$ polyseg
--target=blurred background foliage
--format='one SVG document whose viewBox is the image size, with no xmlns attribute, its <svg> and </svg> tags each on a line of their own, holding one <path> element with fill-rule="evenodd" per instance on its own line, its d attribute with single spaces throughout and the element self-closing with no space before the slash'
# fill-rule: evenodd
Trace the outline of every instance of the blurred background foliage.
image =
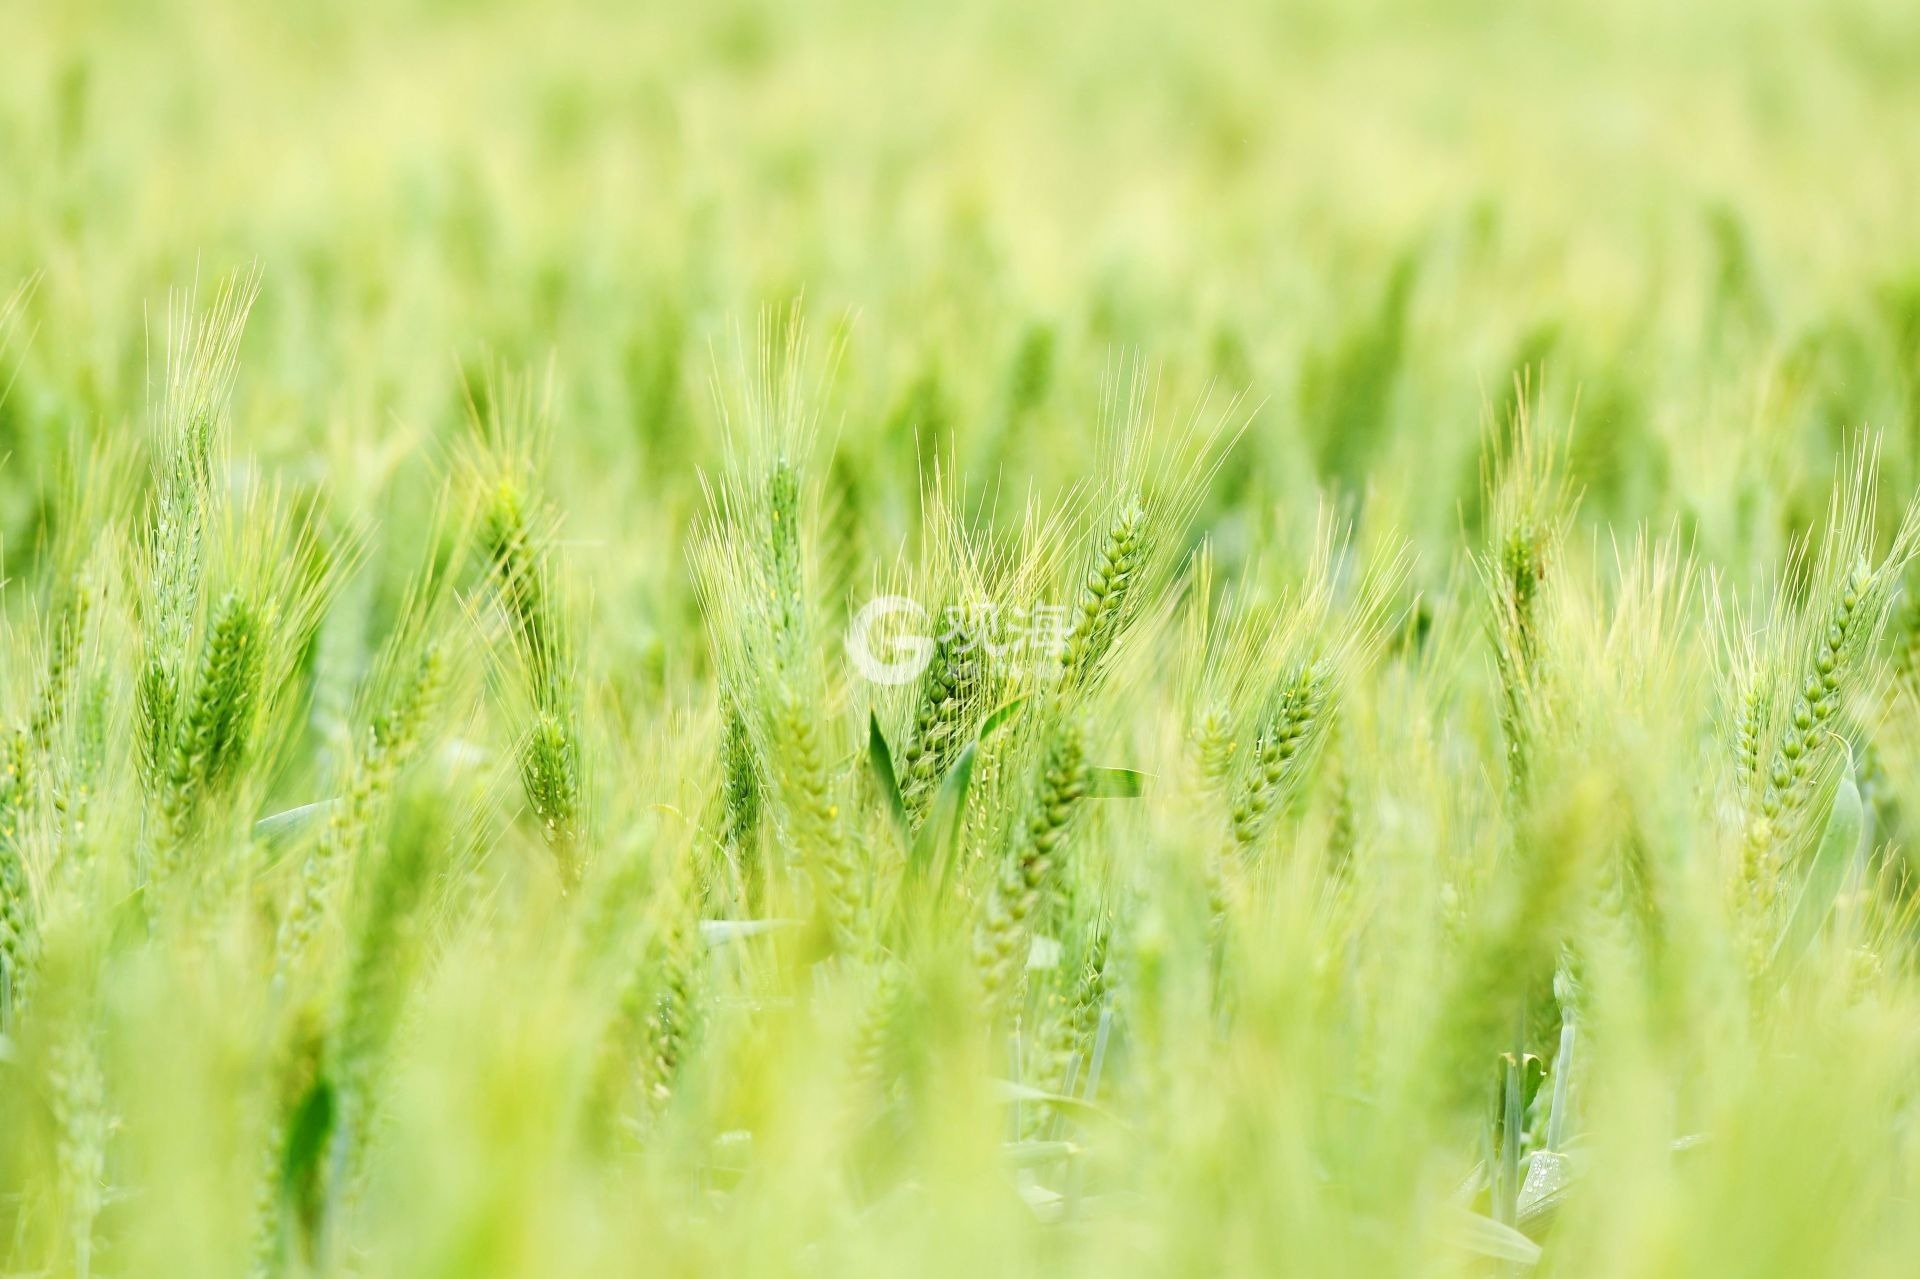
<svg viewBox="0 0 1920 1279">
<path fill-rule="evenodd" d="M 570 536 L 667 546 L 688 512 L 691 468 L 714 463 L 713 358 L 762 305 L 804 295 L 809 314 L 843 333 L 829 416 L 841 447 L 833 479 L 862 534 L 890 547 L 910 526 L 917 469 L 942 454 L 1017 491 L 1083 470 L 1087 403 L 1118 357 L 1146 354 L 1167 405 L 1245 394 L 1252 426 L 1213 497 L 1215 514 L 1368 493 L 1419 541 L 1477 521 L 1480 437 L 1525 371 L 1572 428 L 1586 516 L 1615 524 L 1676 519 L 1711 559 L 1759 571 L 1819 507 L 1842 439 L 1868 422 L 1886 432 L 1887 485 L 1911 489 L 1920 460 L 1920 13 L 1896 1 L 1550 6 L 1494 3 L 1186 4 L 329 4 L 289 8 L 194 3 L 11 4 L 0 87 L 0 279 L 36 278 L 0 434 L 15 467 L 40 467 L 70 434 L 124 429 L 153 367 L 154 303 L 169 288 L 257 259 L 267 284 L 247 341 L 242 413 L 264 462 L 356 473 L 369 503 L 464 419 L 463 376 L 485 360 L 556 365 Z M 13 484 L 0 511 L 14 573 L 28 573 L 46 512 Z M 665 573 L 647 608 L 679 608 Z"/>
<path fill-rule="evenodd" d="M 300 867 L 247 824 L 321 797 L 379 635 L 405 632 L 405 590 L 503 369 L 552 370 L 541 489 L 558 525 L 499 545 L 555 552 L 583 604 L 581 684 L 603 880 L 569 903 L 511 824 L 518 711 L 461 671 L 433 781 L 400 783 L 367 913 L 431 902 L 393 967 L 344 946 L 356 998 L 408 1032 L 383 1063 L 386 1113 L 340 1269 L 420 1274 L 623 1272 L 643 1245 L 692 1272 L 1047 1273 L 1063 1258 L 1092 1271 L 1492 1272 L 1484 1247 L 1435 1254 L 1480 1143 L 1506 996 L 1555 972 L 1562 943 L 1614 940 L 1566 902 L 1621 847 L 1667 874 L 1655 941 L 1593 963 L 1610 1023 L 1579 1101 L 1602 1134 L 1590 1190 L 1553 1237 L 1567 1269 L 1626 1274 L 1906 1273 L 1915 1229 L 1913 880 L 1889 872 L 1883 954 L 1835 947 L 1805 985 L 1753 991 L 1719 909 L 1743 814 L 1727 801 L 1724 668 L 1751 666 L 1780 730 L 1858 555 L 1884 612 L 1914 541 L 1876 558 L 1920 477 L 1920 8 L 1901 0 L 1216 3 L 347 2 L 294 5 L 0 0 L 0 299 L 26 287 L 0 350 L 0 529 L 15 692 L 38 678 L 41 624 L 94 528 L 138 529 L 136 457 L 163 379 L 168 294 L 261 270 L 234 397 L 235 494 L 267 476 L 313 536 L 270 582 L 333 591 L 293 674 L 235 837 L 257 878 L 159 945 L 100 922 L 99 968 L 46 983 L 89 993 L 80 1068 L 50 1073 L 92 1108 L 7 1102 L 60 1134 L 114 1112 L 109 1172 L 83 1178 L 0 1134 L 0 1172 L 53 1167 L 47 1200 L 126 1190 L 102 1218 L 107 1260 L 162 1274 L 232 1273 L 248 1236 L 259 1119 L 290 1092 L 297 1151 L 307 1027 L 273 1009 L 260 926 Z M 730 735 L 686 547 L 734 443 L 722 418 L 760 332 L 792 323 L 823 347 L 816 543 L 827 650 L 846 606 L 929 549 L 922 481 L 938 464 L 996 533 L 1063 506 L 1094 527 L 1103 401 L 1136 359 L 1150 369 L 1157 419 L 1246 422 L 1174 551 L 1211 539 L 1222 581 L 1303 582 L 1331 503 L 1356 523 L 1354 563 L 1407 560 L 1379 614 L 1409 623 L 1356 665 L 1328 783 L 1307 802 L 1307 847 L 1350 845 L 1359 870 L 1277 858 L 1259 896 L 1222 908 L 1194 825 L 1151 804 L 1092 824 L 1086 875 L 1125 880 L 1129 1034 L 1115 1067 L 1141 1123 L 1092 1159 L 1110 1214 L 1046 1234 L 1012 1195 L 958 952 L 907 996 L 884 963 L 825 983 L 793 964 L 764 1010 L 687 978 L 673 996 L 713 1018 L 672 1112 L 637 1157 L 596 1162 L 568 1125 L 610 1000 L 592 945 L 695 950 L 696 902 L 679 881 Z M 1526 697 L 1484 643 L 1508 576 L 1561 543 L 1546 470 L 1507 453 L 1525 403 L 1580 494 L 1547 618 L 1551 801 L 1521 816 L 1504 778 Z M 875 1006 L 906 1048 L 922 1180 L 894 1195 L 822 1174 L 865 1137 L 835 1128 L 836 1054 Z M 1917 612 L 1895 625 L 1897 681 L 1873 681 L 1846 725 L 1884 835 L 1918 802 Z M 1100 767 L 1178 753 L 1165 651 L 1147 646 L 1102 729 Z M 1879 432 L 1878 529 L 1840 524 L 1832 560 L 1781 567 L 1824 512 L 1860 430 Z M 1786 571 L 1775 650 L 1723 623 L 1724 586 L 1761 599 Z M 324 1221 L 312 1151 L 269 1191 L 275 1214 Z M 817 723 L 859 731 L 864 690 L 835 685 Z M 1239 1021 L 1213 1007 L 1214 960 L 1231 946 Z M 138 800 L 90 838 L 132 850 Z M 1611 556 L 1646 526 L 1684 549 Z M 1524 1025 L 1515 1039 L 1550 1053 L 1554 1027 Z M 21 1238 L 52 1229 L 17 1197 Z"/>
</svg>

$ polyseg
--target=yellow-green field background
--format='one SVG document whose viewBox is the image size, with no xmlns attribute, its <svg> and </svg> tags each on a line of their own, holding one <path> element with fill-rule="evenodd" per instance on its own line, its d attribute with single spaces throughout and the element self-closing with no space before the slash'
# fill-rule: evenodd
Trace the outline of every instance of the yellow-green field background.
<svg viewBox="0 0 1920 1279">
<path fill-rule="evenodd" d="M 457 411 L 455 359 L 556 360 L 568 422 L 562 458 L 634 494 L 683 491 L 690 462 L 707 459 L 711 346 L 766 305 L 802 296 L 815 319 L 851 327 L 836 413 L 856 451 L 890 485 L 911 483 L 911 425 L 987 422 L 1038 347 L 1045 440 L 1000 445 L 990 429 L 962 432 L 962 463 L 1024 475 L 1068 460 L 1080 392 L 1133 352 L 1158 364 L 1176 404 L 1207 379 L 1260 405 L 1243 461 L 1270 491 L 1299 497 L 1315 482 L 1316 436 L 1365 435 L 1333 468 L 1397 494 L 1421 528 L 1449 530 L 1484 418 L 1523 366 L 1587 405 L 1582 428 L 1609 516 L 1642 517 L 1698 514 L 1716 554 L 1778 549 L 1737 538 L 1721 477 L 1742 468 L 1755 417 L 1789 418 L 1815 454 L 1861 424 L 1886 429 L 1905 468 L 1920 329 L 1920 19 L 1904 4 L 1350 4 L 10 5 L 0 93 L 0 279 L 39 278 L 29 315 L 43 336 L 8 410 L 9 451 L 31 460 L 40 435 L 127 416 L 165 290 L 257 259 L 267 282 L 247 351 L 254 446 L 287 457 L 338 421 L 360 429 L 435 430 Z"/>
<path fill-rule="evenodd" d="M 1589 942 L 1604 1014 L 1579 1086 L 1593 1165 L 1538 1274 L 1907 1276 L 1920 1234 L 1920 1028 L 1908 811 L 1920 810 L 1920 613 L 1901 612 L 1841 719 L 1899 891 L 1853 899 L 1798 984 L 1755 980 L 1730 892 L 1747 846 L 1726 724 L 1740 679 L 1772 680 L 1789 706 L 1856 552 L 1891 599 L 1907 567 L 1877 559 L 1920 481 L 1920 14 L 1912 0 L 1349 3 L 112 3 L 0 0 L 0 301 L 22 293 L 0 340 L 0 686 L 11 725 L 39 686 L 47 632 L 97 529 L 107 609 L 88 650 L 127 752 L 169 304 L 258 266 L 261 290 L 240 350 L 223 499 L 268 492 L 343 560 L 233 828 L 234 877 L 177 933 L 125 925 L 151 799 L 120 764 L 97 858 L 66 900 L 38 886 L 49 934 L 89 960 L 47 980 L 86 1013 L 20 1032 L 20 1079 L 48 1044 L 93 1052 L 111 1116 L 97 1222 L 79 1211 L 38 1085 L 11 1094 L 36 1136 L 0 1142 L 0 1263 L 117 1275 L 250 1274 L 257 1191 L 283 1220 L 261 1134 L 287 1118 L 279 1052 L 307 1027 L 271 980 L 274 924 L 302 869 L 251 824 L 329 795 L 372 667 L 445 486 L 472 498 L 473 409 L 498 369 L 551 373 L 551 435 L 537 480 L 577 642 L 598 879 L 563 895 L 514 771 L 527 728 L 482 565 L 443 630 L 468 666 L 377 836 L 451 870 L 398 964 L 366 1177 L 329 1227 L 325 1275 L 810 1274 L 1512 1274 L 1466 1243 L 1454 1194 L 1483 1152 L 1482 1094 L 1514 993 Z M 1245 424 L 1170 551 L 1212 543 L 1221 579 L 1292 601 L 1323 511 L 1354 522 L 1355 563 L 1403 563 L 1368 645 L 1308 636 L 1346 659 L 1335 778 L 1300 802 L 1310 850 L 1347 814 L 1361 872 L 1334 885 L 1303 855 L 1228 908 L 1210 896 L 1217 832 L 1168 804 L 1107 805 L 1074 852 L 1127 924 L 1115 947 L 1162 980 L 1133 1005 L 1109 1100 L 1131 1123 L 1085 1133 L 1104 1215 L 1045 1231 L 1013 1192 L 980 1011 L 962 996 L 978 900 L 956 893 L 929 950 L 921 1099 L 903 1187 L 860 1183 L 860 1133 L 840 1122 L 848 1041 L 901 969 L 775 961 L 714 997 L 665 1119 L 609 1156 L 580 1138 L 584 1064 L 606 1046 L 615 966 L 716 905 L 687 890 L 723 776 L 724 706 L 687 546 L 731 455 L 763 463 L 724 422 L 763 329 L 808 332 L 821 438 L 808 470 L 822 732 L 838 784 L 865 801 L 868 699 L 897 736 L 907 710 L 847 678 L 837 648 L 846 612 L 939 539 L 919 521 L 936 462 L 990 531 L 1071 509 L 1044 587 L 1072 591 L 1102 524 L 1103 397 L 1142 367 L 1159 421 Z M 1486 481 L 1513 461 L 1506 428 L 1526 402 L 1579 498 L 1552 581 L 1553 802 L 1538 823 L 1511 798 L 1510 698 L 1492 650 L 1502 561 Z M 1165 573 L 1115 697 L 1088 707 L 1101 765 L 1154 767 L 1183 747 L 1176 583 Z M 1625 846 L 1668 871 L 1664 950 L 1621 943 L 1586 900 L 1535 916 L 1516 846 L 1585 874 Z M 1877 440 L 1876 512 L 1788 571 L 1861 438 Z M 55 884 L 51 806 L 23 860 L 36 885 Z M 77 457 L 112 479 L 93 506 L 68 491 Z M 1211 962 L 1230 950 L 1238 1004 L 1214 1008 Z M 1820 816 L 1842 764 L 1836 729 L 1821 740 Z M 891 827 L 871 802 L 850 820 L 895 860 Z M 1778 650 L 1746 651 L 1779 581 Z M 596 935 L 596 895 L 641 904 Z M 356 955 L 344 904 L 325 961 Z M 317 1020 L 345 1016 L 316 981 Z"/>
</svg>

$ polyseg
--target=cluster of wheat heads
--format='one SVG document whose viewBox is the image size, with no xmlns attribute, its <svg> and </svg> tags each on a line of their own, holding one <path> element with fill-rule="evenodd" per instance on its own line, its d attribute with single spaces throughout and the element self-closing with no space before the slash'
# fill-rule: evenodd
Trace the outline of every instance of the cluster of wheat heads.
<svg viewBox="0 0 1920 1279">
<path fill-rule="evenodd" d="M 718 389 L 732 445 L 686 550 L 704 619 L 706 672 L 653 706 L 621 705 L 594 650 L 605 627 L 574 586 L 544 449 L 553 413 L 543 382 L 501 374 L 468 386 L 471 431 L 443 472 L 424 537 L 407 541 L 270 484 L 237 458 L 229 405 L 253 277 L 178 307 L 143 455 L 76 458 L 46 592 L 11 632 L 0 812 L 0 1250 L 10 1271 L 89 1274 L 619 1273 L 642 1246 L 682 1264 L 775 1271 L 898 1266 L 1167 1273 L 1298 1266 L 1340 1273 L 1475 1272 L 1493 1267 L 1678 1265 L 1845 1246 L 1864 1268 L 1898 1245 L 1913 1166 L 1912 880 L 1900 855 L 1899 777 L 1917 761 L 1911 615 L 1898 605 L 1920 525 L 1912 505 L 1882 518 L 1874 449 L 1863 440 L 1837 470 L 1830 514 L 1769 590 L 1743 594 L 1696 567 L 1675 536 L 1580 545 L 1576 477 L 1527 400 L 1489 435 L 1483 525 L 1426 572 L 1369 508 L 1271 526 L 1230 557 L 1210 547 L 1195 514 L 1232 444 L 1237 408 L 1169 420 L 1141 375 L 1112 380 L 1084 481 L 1002 520 L 951 470 L 930 471 L 914 538 L 887 563 L 836 564 L 820 413 L 829 393 L 797 319 L 774 324 Z M 930 635 L 905 683 L 872 682 L 845 658 L 847 618 L 866 595 L 916 600 Z M 1700 1223 L 1759 1202 L 1773 1218 L 1750 1242 L 1712 1238 Z"/>
</svg>

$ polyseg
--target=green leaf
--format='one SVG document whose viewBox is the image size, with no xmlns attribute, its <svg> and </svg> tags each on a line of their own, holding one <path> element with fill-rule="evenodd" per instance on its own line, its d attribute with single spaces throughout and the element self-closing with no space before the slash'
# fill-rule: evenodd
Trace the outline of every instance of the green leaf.
<svg viewBox="0 0 1920 1279">
<path fill-rule="evenodd" d="M 1000 1148 L 1002 1159 L 1012 1166 L 1018 1168 L 1038 1167 L 1063 1161 L 1078 1156 L 1082 1148 L 1074 1142 L 1063 1141 L 1031 1140 L 1004 1143 Z"/>
<path fill-rule="evenodd" d="M 1495 1088 L 1503 1089 L 1510 1077 L 1516 1085 L 1519 1108 L 1524 1112 L 1530 1112 L 1546 1079 L 1546 1063 L 1534 1053 L 1524 1053 L 1517 1058 L 1513 1052 L 1499 1054 L 1495 1066 Z M 1513 1071 L 1517 1060 L 1519 1070 Z"/>
<path fill-rule="evenodd" d="M 964 748 L 941 784 L 928 815 L 912 845 L 909 862 L 910 873 L 922 877 L 931 869 L 939 886 L 944 888 L 955 854 L 964 820 L 965 804 L 979 743 L 973 741 Z"/>
<path fill-rule="evenodd" d="M 868 762 L 879 786 L 890 817 L 900 835 L 903 847 L 911 844 L 911 832 L 889 746 L 875 711 L 870 710 L 868 753 Z"/>
<path fill-rule="evenodd" d="M 254 833 L 264 839 L 274 839 L 295 835 L 310 824 L 323 818 L 340 803 L 339 799 L 324 799 L 295 807 L 259 819 L 254 826 Z"/>
<path fill-rule="evenodd" d="M 1860 795 L 1849 766 L 1840 778 L 1822 837 L 1804 876 L 1789 917 L 1770 956 L 1770 967 L 1777 973 L 1794 962 L 1819 931 L 1829 915 L 1858 850 L 1864 826 L 1864 812 Z"/>
<path fill-rule="evenodd" d="M 1574 1166 L 1569 1156 L 1546 1150 L 1536 1150 L 1531 1154 L 1526 1175 L 1517 1202 L 1516 1224 L 1523 1232 L 1534 1238 L 1543 1234 L 1567 1199 L 1574 1181 Z"/>
<path fill-rule="evenodd" d="M 944 888 L 963 824 L 966 800 L 979 747 L 1017 712 L 1027 699 L 1023 694 L 1002 704 L 985 718 L 974 740 L 963 749 L 946 775 L 936 795 L 929 813 L 911 844 L 908 871 L 917 878 L 933 868 L 939 887 Z"/>
<path fill-rule="evenodd" d="M 329 1197 L 327 1152 L 336 1127 L 337 1110 L 335 1090 L 324 1075 L 312 1083 L 289 1118 L 281 1169 L 281 1195 L 298 1227 L 302 1254 L 311 1261 L 317 1239 L 322 1235 Z"/>
<path fill-rule="evenodd" d="M 1125 1126 L 1125 1121 L 1111 1111 L 1078 1097 L 1049 1091 L 1006 1079 L 995 1079 L 993 1083 L 999 1100 L 1004 1104 L 1027 1103 L 1045 1103 L 1082 1119 L 1090 1119 Z"/>
<path fill-rule="evenodd" d="M 1028 1181 L 1018 1187 L 1019 1196 L 1033 1212 L 1037 1220 L 1043 1223 L 1052 1223 L 1060 1221 L 1066 1200 L 1063 1195 L 1037 1182 Z"/>
<path fill-rule="evenodd" d="M 325 1147 L 334 1129 L 335 1098 L 331 1083 L 323 1077 L 314 1082 L 303 1097 L 289 1121 L 282 1167 L 282 1185 L 290 1193 L 307 1184 L 316 1173 Z"/>
<path fill-rule="evenodd" d="M 1112 798 L 1137 798 L 1142 794 L 1147 775 L 1137 770 L 1114 767 L 1095 767 L 1089 769 L 1086 797 L 1095 799 Z"/>
<path fill-rule="evenodd" d="M 1445 1224 L 1444 1233 L 1448 1243 L 1482 1257 L 1526 1265 L 1536 1265 L 1542 1256 L 1542 1248 L 1518 1230 L 1500 1223 L 1482 1214 L 1460 1209 L 1453 1213 Z"/>
<path fill-rule="evenodd" d="M 1026 695 L 1020 695 L 1006 701 L 987 715 L 978 732 L 978 740 L 985 741 L 1009 720 L 1027 701 Z"/>
</svg>

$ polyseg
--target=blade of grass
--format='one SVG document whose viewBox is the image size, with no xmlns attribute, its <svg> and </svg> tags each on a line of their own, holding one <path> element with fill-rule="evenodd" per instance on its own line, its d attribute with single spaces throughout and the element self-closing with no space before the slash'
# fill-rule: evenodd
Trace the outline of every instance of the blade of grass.
<svg viewBox="0 0 1920 1279">
<path fill-rule="evenodd" d="M 970 743 L 961 753 L 937 793 L 930 813 L 913 843 L 909 862 L 910 872 L 917 878 L 926 876 L 931 869 L 938 892 L 944 892 L 955 855 L 964 818 L 966 799 L 977 754 L 977 743 Z"/>
<path fill-rule="evenodd" d="M 1449 1243 L 1473 1254 L 1495 1260 L 1529 1266 L 1538 1264 L 1543 1254 L 1540 1246 L 1513 1227 L 1481 1214 L 1459 1209 L 1447 1223 L 1445 1234 Z"/>
<path fill-rule="evenodd" d="M 1137 770 L 1115 767 L 1096 767 L 1088 770 L 1087 797 L 1095 799 L 1122 798 L 1138 798 L 1142 795 L 1147 775 Z"/>
<path fill-rule="evenodd" d="M 1008 700 L 988 714 L 982 723 L 978 733 L 978 739 L 984 741 L 989 738 L 1018 712 L 1027 700 L 1025 694 Z"/>
<path fill-rule="evenodd" d="M 868 762 L 881 791 L 883 802 L 904 847 L 911 847 L 912 839 L 909 823 L 892 758 L 891 750 L 875 712 L 870 710 L 868 749 Z"/>
<path fill-rule="evenodd" d="M 1864 812 L 1861 798 L 1850 765 L 1839 779 L 1829 816 L 1819 844 L 1807 868 L 1789 918 L 1771 953 L 1769 967 L 1777 974 L 1793 964 L 1825 923 L 1859 847 L 1864 827 Z"/>
</svg>

